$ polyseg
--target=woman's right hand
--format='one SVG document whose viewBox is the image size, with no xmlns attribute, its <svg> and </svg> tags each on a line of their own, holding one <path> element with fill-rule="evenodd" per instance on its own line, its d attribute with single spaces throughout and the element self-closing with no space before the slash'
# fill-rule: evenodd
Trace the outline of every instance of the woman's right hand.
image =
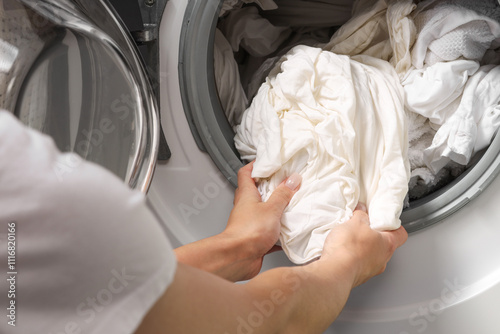
<svg viewBox="0 0 500 334">
<path fill-rule="evenodd" d="M 335 261 L 338 259 L 347 259 L 347 265 L 351 268 L 346 268 L 346 270 L 354 270 L 354 278 L 353 287 L 364 283 L 374 276 L 382 273 L 385 269 L 388 262 L 396 249 L 405 243 L 408 237 L 406 230 L 401 226 L 399 229 L 391 231 L 377 231 L 370 228 L 370 223 L 365 204 L 359 204 L 350 220 L 333 228 L 327 237 L 322 255 L 320 261 Z"/>
</svg>

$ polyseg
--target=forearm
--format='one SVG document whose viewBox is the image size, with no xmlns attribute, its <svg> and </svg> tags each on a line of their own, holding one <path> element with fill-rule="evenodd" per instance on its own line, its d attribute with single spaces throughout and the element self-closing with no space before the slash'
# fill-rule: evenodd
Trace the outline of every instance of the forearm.
<svg viewBox="0 0 500 334">
<path fill-rule="evenodd" d="M 344 265 L 318 263 L 302 267 L 277 268 L 264 273 L 243 285 L 229 283 L 210 274 L 180 264 L 173 283 L 144 320 L 137 333 L 146 334 L 161 333 L 165 327 L 174 333 L 228 333 L 247 332 L 268 334 L 277 333 L 322 333 L 337 316 L 345 303 L 353 283 L 353 276 L 350 271 L 346 272 Z"/>
<path fill-rule="evenodd" d="M 202 270 L 213 273 L 223 278 L 233 281 L 247 280 L 252 278 L 259 273 L 262 265 L 263 257 L 270 252 L 276 250 L 276 243 L 279 237 L 281 216 L 301 181 L 300 175 L 294 173 L 276 189 L 267 201 L 263 202 L 254 180 L 251 176 L 253 162 L 238 170 L 238 187 L 235 192 L 234 207 L 229 217 L 226 229 L 218 235 L 183 246 L 175 250 L 179 262 L 184 263 Z"/>
<path fill-rule="evenodd" d="M 276 308 L 277 312 L 275 321 L 281 325 L 271 329 L 270 333 L 323 333 L 326 329 L 338 316 L 346 302 L 355 280 L 354 270 L 348 266 L 351 262 L 340 259 L 335 263 L 323 263 L 319 261 L 300 267 L 290 267 L 271 270 L 260 275 L 246 285 L 252 295 L 257 295 L 268 298 L 263 300 L 271 301 Z M 283 292 L 282 299 L 277 297 Z"/>
<path fill-rule="evenodd" d="M 223 234 L 219 234 L 214 236 L 197 241 L 180 247 L 175 249 L 175 253 L 179 262 L 180 262 L 201 270 L 212 273 L 218 276 L 233 282 L 240 280 L 246 279 L 245 274 L 248 259 L 250 254 L 246 249 L 244 241 L 238 240 L 234 238 L 230 238 Z"/>
</svg>

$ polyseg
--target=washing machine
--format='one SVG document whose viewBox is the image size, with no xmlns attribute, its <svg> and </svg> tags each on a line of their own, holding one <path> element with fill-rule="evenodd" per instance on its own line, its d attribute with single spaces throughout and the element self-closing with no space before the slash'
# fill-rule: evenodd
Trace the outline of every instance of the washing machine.
<svg viewBox="0 0 500 334">
<path fill-rule="evenodd" d="M 383 274 L 354 289 L 343 311 L 326 333 L 349 334 L 411 334 L 424 333 L 437 334 L 500 333 L 500 205 L 500 177 L 496 177 L 500 171 L 500 136 L 496 136 L 487 150 L 478 154 L 465 173 L 445 187 L 411 204 L 402 214 L 402 223 L 410 234 L 407 243 L 397 251 Z M 148 197 L 153 208 L 178 243 L 184 244 L 222 231 L 232 205 L 233 191 L 236 184 L 236 171 L 241 165 L 232 140 L 234 135 L 225 117 L 218 98 L 214 75 L 213 61 L 215 29 L 221 7 L 221 0 L 170 0 L 167 4 L 160 30 L 160 49 L 161 103 L 162 123 L 173 155 L 166 165 L 158 165 Z M 292 265 L 282 252 L 268 255 L 264 262 L 264 270 L 277 266 Z"/>
<path fill-rule="evenodd" d="M 131 186 L 147 193 L 148 203 L 176 247 L 223 231 L 232 206 L 237 170 L 243 165 L 234 146 L 232 130 L 224 115 L 215 84 L 213 62 L 215 29 L 222 4 L 221 0 L 154 0 L 114 1 L 114 7 L 105 0 L 3 0 L 2 24 L 14 18 L 22 21 L 23 44 L 2 30 L 0 72 L 0 106 L 13 112 L 28 125 L 50 134 L 62 150 L 71 150 L 111 170 Z M 443 188 L 417 201 L 404 210 L 401 219 L 409 234 L 408 242 L 396 252 L 385 272 L 353 290 L 346 306 L 336 321 L 325 333 L 360 334 L 405 334 L 422 333 L 439 334 L 500 333 L 500 223 L 500 154 L 500 136 L 496 136 L 488 148 L 476 156 L 475 160 L 461 176 Z M 280 252 L 266 256 L 263 269 L 294 265 Z M 60 166 L 61 173 L 72 166 Z M 18 16 L 5 14 L 19 11 Z"/>
</svg>

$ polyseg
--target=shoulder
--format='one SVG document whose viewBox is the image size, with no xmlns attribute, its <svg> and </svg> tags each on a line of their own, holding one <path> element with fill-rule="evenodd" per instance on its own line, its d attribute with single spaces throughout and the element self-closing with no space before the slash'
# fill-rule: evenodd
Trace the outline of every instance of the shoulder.
<svg viewBox="0 0 500 334">
<path fill-rule="evenodd" d="M 18 278 L 23 290 L 18 299 L 22 303 L 25 316 L 24 325 L 39 323 L 43 332 L 62 332 L 68 322 L 75 323 L 84 333 L 96 328 L 105 328 L 106 332 L 123 333 L 132 332 L 149 308 L 161 295 L 172 279 L 176 266 L 176 260 L 169 242 L 160 224 L 147 207 L 144 195 L 130 189 L 118 178 L 100 166 L 87 162 L 72 153 L 61 153 L 50 138 L 23 125 L 10 113 L 0 110 L 0 220 L 1 228 L 5 230 L 4 224 L 15 221 L 19 242 L 16 250 L 18 263 L 22 264 L 23 271 Z M 51 319 L 50 314 L 58 314 L 57 319 Z M 24 332 L 30 332 L 35 329 L 26 327 Z"/>
</svg>

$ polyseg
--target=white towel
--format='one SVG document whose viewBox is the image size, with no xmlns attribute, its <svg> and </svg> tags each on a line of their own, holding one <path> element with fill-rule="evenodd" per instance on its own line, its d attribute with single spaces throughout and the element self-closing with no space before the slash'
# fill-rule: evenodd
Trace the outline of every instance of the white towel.
<svg viewBox="0 0 500 334">
<path fill-rule="evenodd" d="M 473 5 L 464 1 L 432 0 L 420 3 L 412 14 L 419 35 L 412 50 L 412 64 L 417 68 L 409 71 L 403 83 L 406 95 L 406 108 L 430 119 L 432 127 L 437 131 L 431 143 L 423 152 L 423 158 L 427 168 L 434 174 L 438 174 L 440 170 L 452 162 L 466 166 L 474 153 L 487 146 L 499 125 L 497 120 L 498 98 L 500 92 L 495 82 L 493 74 L 497 73 L 493 65 L 479 67 L 486 53 L 493 62 L 497 53 L 489 49 L 497 46 L 500 41 L 500 24 L 497 20 L 500 16 L 500 7 L 489 0 L 476 1 Z"/>
<path fill-rule="evenodd" d="M 431 65 L 439 61 L 460 59 L 460 57 L 479 61 L 492 44 L 497 44 L 500 37 L 500 23 L 496 20 L 472 10 L 444 1 L 423 1 L 412 14 L 418 33 L 418 37 L 412 50 L 412 64 L 419 69 L 423 68 L 425 63 Z"/>
<path fill-rule="evenodd" d="M 259 179 L 259 189 L 265 201 L 286 176 L 296 171 L 304 178 L 301 187 L 283 214 L 280 242 L 290 260 L 300 265 L 320 256 L 325 239 L 332 227 L 349 219 L 358 201 L 367 203 L 373 229 L 397 229 L 400 225 L 399 219 L 410 175 L 407 154 L 408 144 L 406 118 L 403 106 L 403 93 L 397 74 L 388 62 L 366 56 L 348 57 L 306 46 L 297 46 L 290 51 L 271 72 L 250 106 L 244 113 L 241 125 L 237 127 L 235 143 L 243 159 L 250 160 L 256 158 L 252 176 Z"/>
</svg>

